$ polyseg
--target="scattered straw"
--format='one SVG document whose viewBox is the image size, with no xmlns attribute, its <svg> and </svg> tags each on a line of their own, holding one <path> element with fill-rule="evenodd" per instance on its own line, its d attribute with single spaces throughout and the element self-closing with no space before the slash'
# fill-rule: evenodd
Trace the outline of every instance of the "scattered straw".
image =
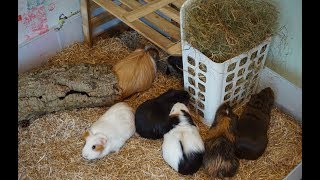
<svg viewBox="0 0 320 180">
<path fill-rule="evenodd" d="M 77 109 L 48 114 L 35 120 L 26 128 L 18 127 L 18 175 L 19 179 L 209 179 L 202 166 L 198 172 L 191 176 L 183 176 L 176 172 L 169 166 L 165 162 L 162 157 L 161 150 L 162 140 L 150 140 L 141 138 L 136 134 L 132 136 L 118 153 L 110 154 L 99 160 L 92 162 L 85 161 L 81 156 L 81 152 L 84 142 L 81 137 L 84 131 L 106 111 L 107 107 L 102 108 L 91 108 Z M 302 159 L 301 127 L 292 119 L 276 108 L 272 110 L 271 124 L 269 134 L 269 138 L 270 142 L 264 155 L 259 159 L 255 161 L 248 161 L 242 160 L 238 174 L 232 179 L 281 179 L 287 175 Z M 122 54 L 129 54 L 128 49 L 119 45 L 121 43 L 116 39 L 105 39 L 100 42 L 91 49 L 79 44 L 71 46 L 55 56 L 51 58 L 51 63 L 66 63 L 70 62 L 75 63 L 89 60 L 82 57 L 94 57 L 94 59 L 102 63 L 107 62 L 113 63 L 117 60 L 109 59 L 111 55 L 107 42 L 113 42 L 118 45 L 118 52 L 115 46 L 113 50 L 115 59 L 121 59 L 115 56 L 125 56 Z M 146 91 L 134 95 L 124 100 L 135 109 L 143 102 L 149 99 L 156 97 L 170 88 L 183 88 L 182 79 L 172 76 L 168 76 L 159 72 L 152 87 Z M 199 126 L 201 136 L 204 137 L 208 128 L 199 120 L 200 118 L 192 112 L 192 116 L 195 122 Z M 104 47 L 109 50 L 106 54 L 102 53 Z M 91 51 L 90 55 L 83 53 Z M 68 57 L 72 59 L 63 59 Z M 74 52 L 73 56 L 69 55 Z M 107 61 L 99 61 L 103 59 Z"/>
<path fill-rule="evenodd" d="M 269 0 L 198 0 L 193 2 L 186 11 L 185 20 L 186 41 L 189 43 L 214 61 L 220 63 L 239 55 L 255 47 L 267 38 L 275 34 L 277 29 L 278 11 L 273 3 Z"/>
</svg>

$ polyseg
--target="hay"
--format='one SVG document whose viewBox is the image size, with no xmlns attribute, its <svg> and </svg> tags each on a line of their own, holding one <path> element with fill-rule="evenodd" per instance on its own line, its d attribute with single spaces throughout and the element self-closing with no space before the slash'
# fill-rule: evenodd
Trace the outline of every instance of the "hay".
<svg viewBox="0 0 320 180">
<path fill-rule="evenodd" d="M 185 24 L 184 28 L 186 35 L 185 40 L 209 58 L 215 62 L 221 63 L 245 52 L 255 47 L 267 38 L 272 36 L 276 33 L 278 24 L 278 11 L 274 3 L 269 0 L 199 0 L 194 2 L 186 9 L 185 20 Z"/>
<path fill-rule="evenodd" d="M 106 108 L 93 108 L 77 109 L 48 114 L 34 121 L 27 127 L 18 127 L 18 178 L 21 179 L 209 179 L 202 166 L 198 172 L 191 176 L 184 176 L 179 174 L 167 165 L 163 159 L 161 153 L 161 148 L 162 140 L 149 140 L 141 138 L 136 134 L 131 138 L 127 142 L 119 152 L 108 155 L 102 159 L 92 162 L 85 161 L 81 156 L 81 150 L 85 142 L 81 139 L 82 133 L 108 109 Z M 289 173 L 302 159 L 301 127 L 291 118 L 276 108 L 272 110 L 271 124 L 269 134 L 270 142 L 265 154 L 261 158 L 256 161 L 241 161 L 240 168 L 234 179 L 281 179 Z M 170 88 L 183 88 L 182 79 L 172 76 L 168 76 L 163 73 L 159 72 L 151 88 L 144 92 L 138 93 L 124 101 L 135 109 L 143 102 L 149 99 L 156 97 Z M 83 61 L 87 60 L 84 56 L 97 57 L 93 60 L 100 60 L 105 59 L 107 63 L 115 62 L 116 60 L 104 58 L 113 55 L 108 52 L 104 56 L 102 52 L 98 53 L 99 46 L 98 44 L 92 49 L 86 49 L 87 47 L 81 45 L 73 46 L 51 58 L 51 63 L 77 63 L 76 59 Z M 198 116 L 191 112 L 195 122 L 199 127 L 201 136 L 204 137 L 208 128 L 200 121 Z M 106 39 L 99 43 L 101 47 L 108 48 L 104 43 L 109 42 L 120 42 L 115 39 Z M 65 60 L 61 57 L 67 57 L 70 52 L 74 52 L 73 61 Z M 117 46 L 122 53 L 129 54 L 129 50 L 125 47 Z M 84 55 L 84 51 L 93 51 L 98 54 Z M 114 49 L 115 56 L 121 54 Z M 122 58 L 114 57 L 118 59 Z"/>
</svg>

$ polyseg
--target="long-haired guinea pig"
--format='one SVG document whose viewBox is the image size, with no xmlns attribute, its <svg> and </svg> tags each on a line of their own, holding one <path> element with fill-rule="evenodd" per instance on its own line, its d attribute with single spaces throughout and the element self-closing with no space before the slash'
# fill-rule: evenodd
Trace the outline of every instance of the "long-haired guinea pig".
<svg viewBox="0 0 320 180">
<path fill-rule="evenodd" d="M 239 161 L 235 154 L 235 149 L 234 145 L 235 137 L 234 130 L 238 116 L 234 114 L 231 107 L 227 103 L 223 103 L 217 110 L 216 115 L 214 121 L 212 125 L 208 131 L 205 138 L 205 154 L 203 160 L 204 167 L 208 174 L 213 178 L 221 178 L 232 177 L 236 174 L 239 167 Z"/>
<path fill-rule="evenodd" d="M 144 91 L 150 88 L 153 82 L 156 77 L 157 70 L 157 66 L 156 64 L 159 59 L 159 53 L 157 49 L 151 46 L 147 46 L 143 49 L 138 49 L 133 52 L 113 66 L 113 70 L 117 76 L 118 82 L 118 87 L 120 91 L 122 98 L 126 98 L 135 93 Z"/>
<path fill-rule="evenodd" d="M 162 146 L 162 152 L 164 160 L 176 171 L 184 175 L 189 175 L 193 174 L 198 171 L 202 164 L 203 157 L 204 153 L 204 144 L 202 139 L 199 133 L 198 128 L 194 123 L 189 113 L 188 108 L 184 104 L 180 103 L 176 103 L 172 108 L 170 115 L 170 120 L 175 125 L 169 132 L 165 134 Z"/>
<path fill-rule="evenodd" d="M 158 139 L 163 138 L 163 135 L 169 131 L 172 127 L 169 120 L 169 114 L 172 108 L 175 103 L 180 102 L 187 105 L 189 101 L 190 96 L 187 91 L 181 90 L 169 89 L 169 90 L 157 97 L 146 101 L 141 104 L 136 110 L 135 117 L 135 121 L 136 131 L 141 137 L 149 139 Z"/>
<path fill-rule="evenodd" d="M 110 107 L 98 120 L 91 125 L 90 129 L 85 132 L 83 136 L 85 140 L 85 145 L 82 150 L 82 155 L 84 159 L 90 160 L 99 159 L 112 152 L 118 152 L 125 143 L 135 132 L 134 118 L 134 114 L 133 109 L 123 102 L 119 102 Z"/>
<path fill-rule="evenodd" d="M 241 159 L 254 160 L 258 159 L 264 152 L 266 148 L 268 143 L 268 139 L 267 132 L 269 127 L 271 112 L 274 102 L 274 93 L 272 89 L 268 87 L 256 94 L 252 95 L 249 101 L 245 107 L 239 119 L 237 124 L 235 145 L 236 147 L 236 153 L 237 157 Z"/>
</svg>

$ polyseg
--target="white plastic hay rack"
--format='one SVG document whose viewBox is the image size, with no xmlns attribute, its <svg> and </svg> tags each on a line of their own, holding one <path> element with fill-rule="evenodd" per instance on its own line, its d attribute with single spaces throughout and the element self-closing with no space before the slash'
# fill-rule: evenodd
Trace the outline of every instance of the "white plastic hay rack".
<svg viewBox="0 0 320 180">
<path fill-rule="evenodd" d="M 202 119 L 206 125 L 210 126 L 213 122 L 216 110 L 224 102 L 229 102 L 235 109 L 239 107 L 249 100 L 250 96 L 255 92 L 259 79 L 259 75 L 263 68 L 268 52 L 271 38 L 268 38 L 260 44 L 250 50 L 228 60 L 222 63 L 217 63 L 211 60 L 198 50 L 185 41 L 184 22 L 185 11 L 191 3 L 197 0 L 187 0 L 181 8 L 180 15 L 180 22 L 182 51 L 183 67 L 184 89 L 188 91 L 191 96 L 190 105 L 190 109 L 194 111 L 202 117 Z"/>
</svg>

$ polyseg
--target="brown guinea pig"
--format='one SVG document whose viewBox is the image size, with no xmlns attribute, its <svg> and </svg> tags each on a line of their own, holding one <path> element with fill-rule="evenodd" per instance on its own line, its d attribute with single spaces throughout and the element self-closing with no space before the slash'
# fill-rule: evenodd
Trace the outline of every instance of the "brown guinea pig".
<svg viewBox="0 0 320 180">
<path fill-rule="evenodd" d="M 228 103 L 223 103 L 218 109 L 216 113 L 215 119 L 212 125 L 208 131 L 206 135 L 205 142 L 205 154 L 203 160 L 204 167 L 211 178 L 218 178 L 233 177 L 236 173 L 239 167 L 239 160 L 235 155 L 234 142 L 235 138 L 234 131 L 238 117 L 232 110 Z"/>
<path fill-rule="evenodd" d="M 270 121 L 270 116 L 271 112 L 274 102 L 274 94 L 273 90 L 269 87 L 267 87 L 256 94 L 252 95 L 250 99 L 242 113 L 237 123 L 235 144 L 236 150 L 236 154 L 239 159 L 255 160 L 259 158 L 264 152 L 267 146 L 268 142 L 267 132 L 269 127 Z"/>
</svg>

